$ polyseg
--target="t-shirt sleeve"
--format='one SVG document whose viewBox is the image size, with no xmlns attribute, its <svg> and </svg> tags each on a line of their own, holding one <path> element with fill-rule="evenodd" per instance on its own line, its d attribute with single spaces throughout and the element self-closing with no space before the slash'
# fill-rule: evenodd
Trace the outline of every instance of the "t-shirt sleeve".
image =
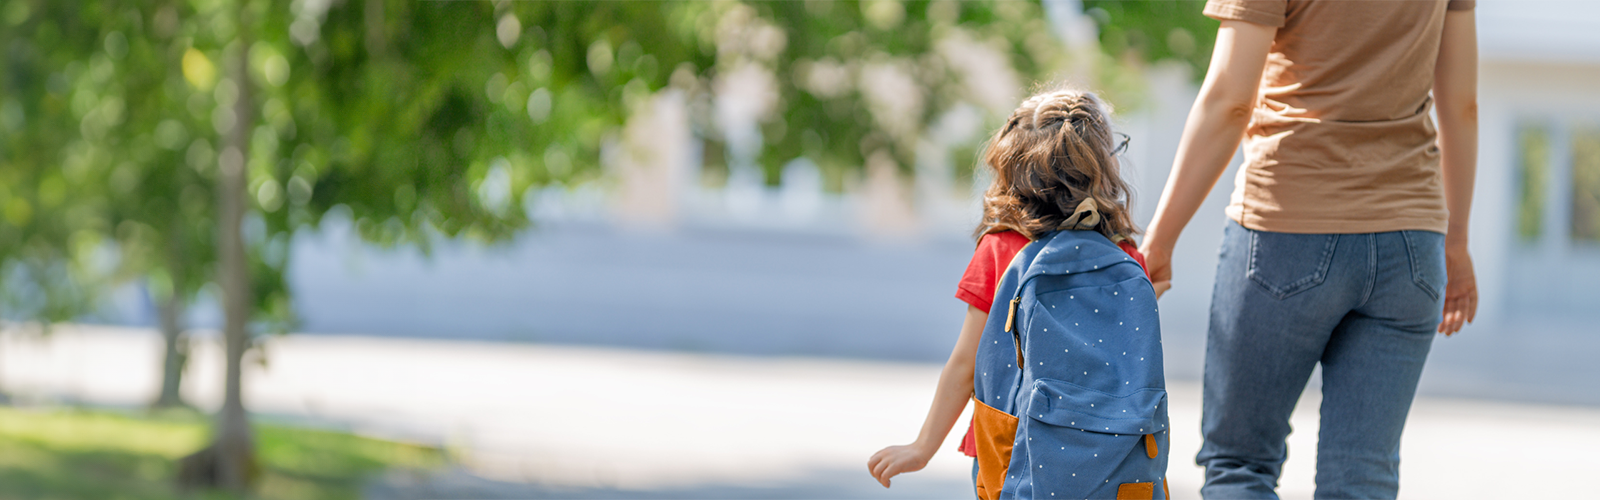
<svg viewBox="0 0 1600 500">
<path fill-rule="evenodd" d="M 1284 27 L 1287 8 L 1287 0 L 1208 0 L 1202 14 L 1217 20 L 1235 20 L 1279 28 Z"/>
<path fill-rule="evenodd" d="M 1457 11 L 1460 10 L 1475 10 L 1475 0 L 1449 0 L 1447 6 L 1447 10 Z"/>
<path fill-rule="evenodd" d="M 988 234 L 981 239 L 966 270 L 961 279 L 955 297 L 980 310 L 990 312 L 999 278 L 1016 254 L 1030 240 L 1016 233 L 1008 231 Z"/>
<path fill-rule="evenodd" d="M 956 297 L 961 300 L 978 309 L 987 312 L 991 310 L 993 298 L 996 289 L 999 270 L 996 269 L 994 263 L 996 259 L 998 238 L 991 234 L 982 238 L 958 285 Z"/>
</svg>

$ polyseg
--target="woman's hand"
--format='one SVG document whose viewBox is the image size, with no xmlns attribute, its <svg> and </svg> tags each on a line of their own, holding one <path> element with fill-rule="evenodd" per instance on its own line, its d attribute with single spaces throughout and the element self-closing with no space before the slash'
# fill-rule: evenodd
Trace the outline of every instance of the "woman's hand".
<svg viewBox="0 0 1600 500">
<path fill-rule="evenodd" d="M 1147 240 L 1145 244 L 1139 251 L 1145 258 L 1145 262 L 1154 291 L 1158 299 L 1171 287 L 1172 272 L 1170 250 Z"/>
<path fill-rule="evenodd" d="M 932 454 L 930 450 L 916 444 L 910 445 L 890 446 L 883 449 L 874 454 L 869 460 L 868 467 L 872 475 L 876 479 L 886 488 L 890 487 L 890 479 L 894 476 L 902 473 L 918 471 L 924 468 L 931 458 Z"/>
<path fill-rule="evenodd" d="M 1446 260 L 1447 282 L 1443 312 L 1443 319 L 1436 330 L 1448 336 L 1460 331 L 1464 323 L 1470 323 L 1474 320 L 1478 301 L 1474 269 L 1469 253 L 1465 244 L 1446 245 Z"/>
</svg>

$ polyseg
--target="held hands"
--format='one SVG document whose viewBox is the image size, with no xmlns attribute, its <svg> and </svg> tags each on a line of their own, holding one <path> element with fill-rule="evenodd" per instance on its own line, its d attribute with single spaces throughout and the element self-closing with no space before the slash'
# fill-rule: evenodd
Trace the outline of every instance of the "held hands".
<svg viewBox="0 0 1600 500">
<path fill-rule="evenodd" d="M 1473 265 L 1466 244 L 1446 244 L 1446 262 L 1447 282 L 1443 312 L 1443 319 L 1437 328 L 1437 332 L 1450 336 L 1462 329 L 1464 323 L 1471 323 L 1475 317 L 1478 299 Z"/>
<path fill-rule="evenodd" d="M 931 450 L 917 444 L 910 445 L 889 446 L 872 455 L 867 465 L 872 476 L 876 479 L 886 488 L 890 487 L 890 479 L 894 476 L 902 473 L 913 472 L 923 469 L 931 458 Z"/>
<path fill-rule="evenodd" d="M 1158 299 L 1171 287 L 1172 274 L 1170 249 L 1161 248 L 1147 240 L 1139 250 L 1145 257 L 1145 262 L 1154 291 Z"/>
</svg>

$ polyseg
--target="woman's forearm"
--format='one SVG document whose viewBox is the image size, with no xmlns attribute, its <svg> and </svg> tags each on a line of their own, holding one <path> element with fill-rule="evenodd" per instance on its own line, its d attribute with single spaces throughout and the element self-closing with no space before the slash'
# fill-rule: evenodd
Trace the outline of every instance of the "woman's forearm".
<svg viewBox="0 0 1600 500">
<path fill-rule="evenodd" d="M 1203 96 L 1192 108 L 1179 144 L 1172 168 L 1146 236 L 1147 244 L 1169 250 L 1174 246 L 1178 236 L 1196 212 L 1227 166 L 1237 147 L 1249 120 L 1248 109 L 1208 99 Z"/>
<path fill-rule="evenodd" d="M 915 444 L 930 454 L 943 443 L 973 394 L 974 374 L 977 346 L 989 314 L 970 305 L 960 335 L 950 357 L 941 374 L 930 409 Z"/>
<path fill-rule="evenodd" d="M 1468 239 L 1468 229 L 1477 162 L 1478 132 L 1477 89 L 1477 51 L 1473 10 L 1447 12 L 1435 74 L 1433 90 L 1438 118 L 1438 142 L 1441 153 L 1441 173 L 1449 220 L 1446 240 L 1448 245 L 1465 247 Z"/>
<path fill-rule="evenodd" d="M 1170 175 L 1146 235 L 1146 245 L 1161 250 L 1171 250 L 1178 236 L 1200 206 L 1230 161 L 1248 124 L 1256 102 L 1259 83 L 1277 28 L 1238 21 L 1224 21 L 1219 29 L 1211 64 L 1200 93 L 1187 119 Z"/>
</svg>

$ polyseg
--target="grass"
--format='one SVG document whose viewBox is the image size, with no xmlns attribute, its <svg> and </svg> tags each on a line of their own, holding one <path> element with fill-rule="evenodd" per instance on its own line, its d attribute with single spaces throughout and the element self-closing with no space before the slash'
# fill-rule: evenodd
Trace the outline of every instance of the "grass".
<svg viewBox="0 0 1600 500">
<path fill-rule="evenodd" d="M 181 498 L 174 485 L 177 459 L 208 444 L 210 419 L 196 413 L 170 413 L 158 415 L 135 415 L 72 409 L 34 410 L 0 407 L 0 498 L 41 500 L 74 499 L 136 500 Z M 270 499 L 359 499 L 364 480 L 388 468 L 427 468 L 443 465 L 443 454 L 435 448 L 378 440 L 339 432 L 260 424 L 255 426 L 257 453 L 263 472 L 251 498 Z M 188 498 L 222 500 L 236 497 L 207 491 Z"/>
</svg>

